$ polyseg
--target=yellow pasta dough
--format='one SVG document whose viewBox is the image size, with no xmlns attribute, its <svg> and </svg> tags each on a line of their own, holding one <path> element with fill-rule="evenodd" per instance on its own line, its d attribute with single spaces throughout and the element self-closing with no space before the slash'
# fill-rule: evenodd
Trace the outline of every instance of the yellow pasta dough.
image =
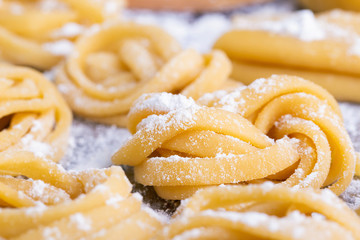
<svg viewBox="0 0 360 240">
<path fill-rule="evenodd" d="M 63 155 L 67 142 L 67 137 L 71 121 L 71 112 L 60 94 L 54 86 L 39 73 L 30 69 L 2 64 L 0 70 L 0 131 L 0 238 L 17 239 L 120 239 L 119 233 L 126 232 L 121 239 L 128 239 L 132 234 L 134 239 L 149 239 L 162 224 L 158 215 L 148 208 L 141 206 L 141 199 L 135 195 L 130 195 L 131 185 L 120 167 L 114 167 L 107 169 L 95 169 L 76 172 L 68 172 L 54 162 L 59 160 Z"/>
<path fill-rule="evenodd" d="M 360 239 L 360 218 L 348 206 L 329 190 L 293 189 L 267 182 L 260 185 L 214 187 L 197 192 L 194 196 L 183 203 L 172 221 L 155 239 L 281 239 L 353 239 Z"/>
<path fill-rule="evenodd" d="M 60 90 L 75 113 L 98 122 L 113 124 L 120 126 L 126 126 L 126 116 L 133 102 L 144 93 L 163 92 L 181 93 L 196 99 L 205 93 L 214 91 L 226 86 L 231 82 L 227 81 L 231 68 L 231 64 L 225 54 L 216 50 L 204 56 L 193 50 L 186 50 L 182 51 L 177 41 L 159 28 L 131 23 L 113 23 L 104 25 L 97 29 L 86 34 L 75 44 L 75 50 L 60 69 L 57 74 L 57 83 Z"/>
<path fill-rule="evenodd" d="M 72 45 L 71 41 L 81 33 L 84 28 L 94 23 L 100 23 L 107 19 L 119 14 L 119 9 L 125 3 L 121 0 L 107 0 L 101 1 L 89 0 L 4 0 L 0 4 L 0 60 L 22 65 L 28 65 L 42 70 L 51 68 L 61 60 L 62 56 L 71 51 Z"/>
<path fill-rule="evenodd" d="M 196 102 L 183 96 L 164 93 L 143 95 L 129 112 L 128 130 L 134 134 L 112 157 L 113 163 L 135 166 L 135 180 L 142 184 L 154 186 L 160 196 L 167 199 L 183 199 L 193 194 L 197 189 L 213 185 L 226 184 L 234 184 L 256 180 L 270 179 L 295 188 L 317 188 L 327 187 L 337 194 L 342 193 L 350 183 L 354 175 L 356 156 L 351 142 L 342 122 L 340 110 L 335 100 L 327 91 L 313 83 L 297 77 L 275 75 L 267 79 L 259 79 L 248 86 L 226 91 L 224 90 L 205 95 Z"/>
<path fill-rule="evenodd" d="M 29 152 L 19 151 L 12 154 L 0 153 L 0 213 L 0 236 L 9 239 L 114 239 L 129 239 L 129 235 L 134 239 L 149 239 L 162 224 L 161 218 L 153 211 L 141 205 L 141 197 L 130 194 L 131 185 L 120 167 L 112 167 L 108 169 L 94 169 L 77 172 L 68 172 L 54 162 L 42 159 Z"/>
<path fill-rule="evenodd" d="M 338 99 L 343 100 L 360 102 L 360 96 L 357 91 L 360 87 L 360 14 L 336 10 L 314 16 L 308 9 L 298 12 L 275 16 L 271 15 L 238 16 L 234 22 L 234 29 L 220 37 L 215 44 L 213 48 L 224 50 L 233 61 L 233 69 L 232 78 L 247 84 L 261 77 L 268 77 L 274 74 L 285 74 L 294 75 L 308 79 L 324 87 Z"/>
<path fill-rule="evenodd" d="M 5 64 L 0 65 L 0 143 L 0 152 L 9 152 L 13 151 L 24 150 L 33 152 L 41 157 L 45 157 L 57 161 L 63 156 L 67 144 L 67 140 L 72 119 L 71 111 L 62 97 L 53 84 L 48 81 L 44 76 L 34 70 L 22 67 L 17 67 Z"/>
<path fill-rule="evenodd" d="M 315 11 L 322 11 L 326 10 L 339 8 L 344 9 L 351 11 L 360 11 L 360 2 L 357 0 L 300 0 L 300 1 L 304 6 L 309 8 Z"/>
<path fill-rule="evenodd" d="M 63 96 L 39 71 L 0 63 L 0 239 L 75 239 L 249 239 L 360 239 L 360 218 L 337 197 L 348 187 L 355 173 L 360 174 L 360 154 L 355 152 L 343 125 L 341 113 L 336 101 L 327 91 L 313 83 L 298 77 L 271 74 L 276 73 L 298 74 L 323 85 L 340 99 L 360 101 L 355 87 L 360 86 L 359 53 L 360 16 L 338 11 L 317 16 L 317 25 L 325 24 L 325 38 L 320 34 L 320 39 L 298 39 L 293 36 L 250 30 L 229 32 L 217 42 L 216 48 L 222 49 L 232 58 L 233 64 L 222 50 L 214 50 L 207 54 L 201 54 L 193 50 L 182 50 L 178 42 L 159 28 L 132 23 L 104 22 L 117 14 L 123 0 L 0 0 L 0 62 L 8 62 L 46 70 L 60 62 L 67 49 L 75 49 L 57 68 L 56 83 Z M 143 204 L 140 194 L 131 194 L 132 186 L 121 167 L 75 171 L 67 171 L 57 163 L 65 153 L 72 117 L 70 108 L 78 115 L 97 122 L 127 127 L 133 135 L 112 157 L 113 163 L 134 166 L 135 180 L 144 185 L 153 186 L 160 197 L 167 199 L 185 199 L 169 224 L 167 219 Z M 341 37 L 327 32 L 333 26 L 343 31 Z M 79 39 L 78 34 L 95 22 L 104 24 L 94 25 Z M 266 48 L 262 46 L 259 37 L 268 41 Z M 245 86 L 230 79 L 230 75 L 235 79 L 250 85 Z M 269 19 L 277 22 L 282 16 Z M 264 78 L 253 81 L 255 77 L 271 76 Z M 298 43 L 300 48 L 289 51 Z M 309 20 L 309 13 L 303 17 Z"/>
</svg>

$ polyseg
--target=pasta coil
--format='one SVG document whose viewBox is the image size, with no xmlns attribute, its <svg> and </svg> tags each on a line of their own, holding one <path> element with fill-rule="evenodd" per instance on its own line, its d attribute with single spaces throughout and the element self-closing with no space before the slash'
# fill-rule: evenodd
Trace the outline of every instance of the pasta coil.
<svg viewBox="0 0 360 240">
<path fill-rule="evenodd" d="M 327 187 L 337 194 L 342 193 L 350 183 L 354 174 L 356 159 L 356 155 L 348 135 L 343 125 L 340 111 L 334 98 L 324 89 L 308 81 L 295 77 L 275 75 L 267 79 L 260 79 L 247 86 L 228 91 L 223 90 L 205 95 L 196 102 L 183 96 L 163 93 L 146 95 L 139 99 L 130 112 L 128 128 L 134 135 L 112 157 L 113 163 L 135 166 L 135 180 L 145 185 L 152 185 L 161 197 L 173 199 L 184 199 L 200 188 L 223 184 L 235 184 L 257 180 L 271 180 L 296 188 L 317 188 Z"/>
<path fill-rule="evenodd" d="M 165 92 L 180 93 L 196 99 L 205 94 L 230 85 L 231 81 L 227 81 L 231 70 L 231 65 L 225 54 L 220 51 L 213 51 L 209 54 L 203 56 L 194 50 L 181 50 L 180 45 L 170 36 L 159 28 L 131 23 L 113 23 L 104 25 L 96 31 L 86 34 L 76 43 L 75 50 L 59 70 L 57 76 L 57 83 L 60 90 L 75 113 L 98 122 L 125 126 L 127 113 L 135 100 L 145 93 L 158 92 Z"/>
<path fill-rule="evenodd" d="M 318 239 L 322 237 L 329 239 L 358 239 L 360 235 L 359 229 L 360 219 L 348 206 L 329 190 L 299 189 L 295 191 L 290 188 L 267 182 L 259 185 L 213 187 L 198 192 L 182 205 L 170 224 L 155 239 L 237 239 L 241 238 L 246 239 Z"/>
</svg>

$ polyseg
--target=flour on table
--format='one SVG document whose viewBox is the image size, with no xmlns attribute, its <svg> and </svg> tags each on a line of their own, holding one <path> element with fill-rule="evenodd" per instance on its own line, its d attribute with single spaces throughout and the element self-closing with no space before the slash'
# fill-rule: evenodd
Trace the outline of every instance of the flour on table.
<svg viewBox="0 0 360 240">
<path fill-rule="evenodd" d="M 67 169 L 79 170 L 91 168 L 100 168 L 109 167 L 111 164 L 111 157 L 126 140 L 131 134 L 125 129 L 85 121 L 78 119 L 74 119 L 71 130 L 68 149 L 65 156 L 61 162 Z"/>
</svg>

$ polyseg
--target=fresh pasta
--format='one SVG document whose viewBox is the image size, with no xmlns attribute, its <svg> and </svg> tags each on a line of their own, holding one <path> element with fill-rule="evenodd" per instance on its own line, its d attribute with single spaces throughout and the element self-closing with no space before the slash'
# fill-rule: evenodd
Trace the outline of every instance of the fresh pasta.
<svg viewBox="0 0 360 240">
<path fill-rule="evenodd" d="M 2 92 L 0 99 L 0 225 L 0 238 L 13 239 L 120 239 L 149 239 L 163 223 L 159 215 L 142 205 L 141 197 L 129 194 L 132 188 L 121 167 L 114 167 L 106 169 L 94 169 L 77 172 L 68 172 L 54 162 L 59 160 L 63 155 L 67 142 L 67 137 L 71 121 L 71 112 L 61 95 L 54 86 L 39 73 L 27 68 L 8 65 L 0 65 L 0 88 Z"/>
<path fill-rule="evenodd" d="M 106 169 L 94 169 L 77 172 L 67 172 L 60 165 L 36 156 L 32 152 L 18 151 L 12 154 L 0 153 L 0 237 L 8 239 L 117 239 L 129 239 L 129 235 L 133 239 L 148 239 L 156 233 L 163 223 L 159 215 L 141 204 L 141 197 L 130 194 L 131 186 L 121 167 L 113 167 Z"/>
<path fill-rule="evenodd" d="M 232 78 L 247 84 L 258 78 L 271 76 L 273 74 L 285 74 L 298 76 L 312 81 L 324 87 L 339 100 L 360 102 L 358 91 L 360 87 L 360 53 L 359 49 L 360 37 L 360 14 L 338 10 L 314 15 L 310 10 L 304 10 L 299 12 L 276 16 L 271 15 L 239 16 L 234 20 L 234 28 L 219 38 L 213 48 L 223 50 L 233 60 L 233 69 Z"/>
<path fill-rule="evenodd" d="M 134 166 L 135 178 L 141 184 L 154 186 L 160 196 L 167 199 L 183 199 L 191 195 L 200 188 L 223 184 L 234 184 L 259 180 L 270 180 L 297 188 L 317 188 L 327 187 L 337 194 L 342 193 L 350 183 L 353 177 L 356 163 L 356 155 L 348 135 L 343 125 L 340 111 L 336 101 L 326 90 L 310 82 L 297 77 L 275 75 L 267 79 L 259 79 L 248 86 L 226 91 L 224 90 L 205 95 L 196 102 L 183 96 L 163 93 L 143 95 L 129 112 L 128 130 L 134 135 L 112 157 L 113 163 Z"/>
<path fill-rule="evenodd" d="M 57 161 L 63 156 L 67 143 L 69 131 L 72 119 L 71 112 L 65 101 L 54 85 L 47 80 L 43 75 L 33 70 L 22 67 L 17 67 L 5 64 L 0 64 L 0 143 L 0 152 L 10 152 L 22 150 L 33 152 L 39 156 L 48 158 Z"/>
<path fill-rule="evenodd" d="M 60 90 L 75 113 L 79 115 L 98 122 L 126 126 L 126 116 L 133 102 L 144 93 L 161 92 L 181 93 L 187 96 L 197 99 L 205 93 L 214 91 L 234 83 L 228 80 L 231 69 L 231 64 L 225 54 L 216 50 L 203 56 L 194 50 L 181 50 L 180 46 L 177 41 L 159 28 L 131 23 L 112 23 L 103 25 L 98 29 L 85 34 L 76 44 L 74 51 L 60 68 L 57 74 L 56 80 Z"/>
<path fill-rule="evenodd" d="M 296 190 L 269 182 L 262 184 L 214 187 L 200 191 L 181 205 L 180 209 L 170 223 L 155 239 L 280 239 L 335 239 L 360 239 L 359 227 L 360 219 L 348 206 L 329 190 L 300 189 Z"/>
<path fill-rule="evenodd" d="M 119 10 L 124 3 L 122 0 L 107 0 L 103 1 L 89 0 L 34 0 L 30 1 L 22 0 L 3 0 L 0 4 L 0 60 L 16 64 L 31 66 L 43 70 L 48 69 L 54 66 L 62 59 L 62 55 L 66 55 L 72 48 L 72 40 L 78 36 L 83 30 L 91 24 L 100 23 L 119 14 Z"/>
<path fill-rule="evenodd" d="M 175 39 L 157 27 L 116 21 L 124 0 L 0 0 L 0 239 L 19 240 L 38 239 L 135 240 L 166 239 L 360 239 L 360 209 L 353 211 L 336 196 L 344 192 L 355 174 L 360 175 L 360 154 L 355 151 L 344 127 L 340 110 L 336 100 L 324 88 L 299 77 L 304 77 L 323 86 L 340 99 L 360 102 L 356 87 L 360 85 L 359 63 L 360 17 L 354 13 L 335 11 L 315 16 L 308 11 L 282 16 L 236 18 L 238 28 L 222 36 L 208 54 L 202 54 L 190 49 L 184 51 Z M 184 200 L 171 219 L 144 205 L 140 193 L 131 193 L 132 187 L 121 166 L 68 172 L 58 163 L 65 152 L 72 119 L 71 109 L 79 116 L 96 122 L 127 127 L 133 136 L 112 156 L 113 163 L 134 166 L 135 181 L 146 186 L 153 186 L 158 195 L 165 199 Z M 9 64 L 25 65 L 42 70 L 47 70 L 58 64 L 55 75 L 57 88 L 36 70 Z M 272 73 L 281 73 L 301 76 L 276 75 Z"/>
</svg>

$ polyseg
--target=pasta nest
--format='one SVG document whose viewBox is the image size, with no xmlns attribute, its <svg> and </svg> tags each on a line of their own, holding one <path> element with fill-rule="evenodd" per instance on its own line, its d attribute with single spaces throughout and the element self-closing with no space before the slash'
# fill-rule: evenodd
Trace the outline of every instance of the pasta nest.
<svg viewBox="0 0 360 240">
<path fill-rule="evenodd" d="M 124 1 L 120 0 L 106 0 L 102 1 L 90 0 L 33 0 L 29 1 L 23 0 L 2 0 L 0 6 L 0 60 L 16 64 L 31 66 L 43 70 L 48 69 L 57 64 L 72 48 L 72 41 L 86 28 L 95 23 L 101 23 L 105 20 L 115 18 L 119 14 L 119 10 L 124 5 Z"/>
<path fill-rule="evenodd" d="M 58 71 L 56 81 L 60 90 L 75 113 L 81 116 L 103 123 L 115 124 L 119 126 L 126 126 L 126 116 L 134 101 L 144 93 L 161 92 L 181 93 L 187 96 L 197 99 L 205 93 L 210 92 L 235 84 L 227 79 L 231 71 L 231 64 L 225 54 L 217 50 L 203 56 L 194 50 L 181 50 L 179 43 L 164 31 L 156 27 L 149 26 L 132 23 L 123 23 L 111 22 L 90 31 L 77 41 L 74 51 Z"/>
<path fill-rule="evenodd" d="M 59 165 L 53 162 L 42 159 L 29 152 L 17 152 L 14 154 L 0 153 L 0 209 L 0 236 L 7 239 L 78 239 L 82 238 L 91 239 L 128 239 L 135 236 L 146 239 L 152 237 L 163 223 L 160 217 L 153 211 L 141 205 L 141 197 L 130 194 L 131 186 L 121 167 L 113 167 L 106 169 L 94 169 L 77 172 L 67 172 Z"/>
<path fill-rule="evenodd" d="M 302 10 L 296 12 L 273 15 L 269 14 L 261 15 L 238 15 L 234 21 L 234 28 L 219 38 L 214 45 L 215 49 L 223 50 L 233 62 L 233 70 L 231 77 L 246 84 L 248 84 L 258 78 L 271 76 L 273 74 L 284 74 L 298 76 L 314 82 L 325 88 L 339 100 L 360 102 L 360 98 L 357 90 L 360 88 L 360 71 L 359 67 L 360 61 L 360 13 L 338 10 L 334 10 L 327 12 L 315 14 L 309 10 Z M 322 1 L 324 5 L 333 1 L 329 1 Z M 311 1 L 315 4 L 319 1 Z M 346 4 L 352 2 L 348 0 Z"/>
<path fill-rule="evenodd" d="M 0 209 L 0 237 L 8 239 L 78 239 L 82 238 L 95 239 L 102 239 L 119 238 L 119 233 L 125 240 L 136 236 L 140 238 L 150 238 L 163 223 L 159 215 L 142 205 L 141 197 L 129 194 L 132 187 L 120 166 L 106 169 L 94 169 L 76 172 L 68 172 L 56 163 L 63 155 L 67 143 L 67 139 L 72 117 L 70 110 L 61 95 L 54 86 L 39 73 L 30 69 L 5 65 L 0 65 L 0 88 L 3 92 L 0 97 Z"/>
<path fill-rule="evenodd" d="M 71 111 L 62 97 L 53 84 L 46 79 L 43 75 L 31 69 L 2 64 L 0 67 L 0 87 L 1 91 L 0 100 L 0 152 L 28 151 L 32 152 L 38 156 L 48 158 L 57 161 L 63 156 L 67 143 L 68 136 L 72 118 Z"/>
<path fill-rule="evenodd" d="M 134 166 L 135 180 L 141 184 L 154 186 L 160 196 L 167 199 L 183 199 L 191 195 L 198 189 L 214 185 L 227 184 L 236 184 L 246 182 L 269 180 L 296 188 L 327 188 L 338 194 L 342 193 L 350 183 L 353 177 L 356 163 L 356 155 L 349 137 L 343 125 L 341 114 L 336 101 L 326 90 L 310 82 L 297 77 L 275 75 L 267 79 L 259 79 L 248 86 L 228 91 L 223 90 L 205 95 L 196 102 L 183 96 L 164 93 L 143 95 L 129 112 L 128 130 L 134 135 L 112 156 L 113 163 Z"/>
<path fill-rule="evenodd" d="M 283 186 L 275 185 L 270 182 L 258 185 L 214 187 L 197 192 L 194 196 L 183 202 L 175 216 L 170 223 L 155 239 L 312 239 L 318 239 L 324 237 L 328 239 L 359 239 L 360 235 L 359 227 L 360 219 L 349 207 L 328 189 L 322 190 L 302 189 L 296 190 Z"/>
</svg>

